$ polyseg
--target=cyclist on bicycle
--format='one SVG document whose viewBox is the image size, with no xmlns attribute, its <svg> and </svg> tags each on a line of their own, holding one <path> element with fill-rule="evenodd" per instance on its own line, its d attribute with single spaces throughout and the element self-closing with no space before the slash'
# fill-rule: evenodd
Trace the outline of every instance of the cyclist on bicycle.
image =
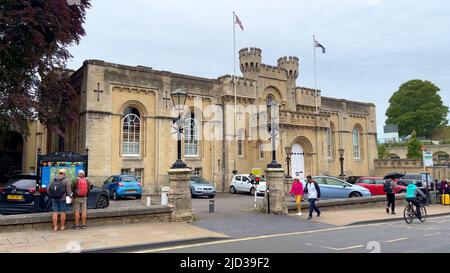
<svg viewBox="0 0 450 273">
<path fill-rule="evenodd" d="M 420 220 L 421 216 L 420 206 L 421 202 L 420 199 L 416 196 L 418 195 L 423 196 L 421 197 L 426 198 L 426 196 L 415 184 L 411 183 L 406 188 L 406 199 L 408 202 L 412 202 L 416 207 L 416 212 L 417 216 Z"/>
</svg>

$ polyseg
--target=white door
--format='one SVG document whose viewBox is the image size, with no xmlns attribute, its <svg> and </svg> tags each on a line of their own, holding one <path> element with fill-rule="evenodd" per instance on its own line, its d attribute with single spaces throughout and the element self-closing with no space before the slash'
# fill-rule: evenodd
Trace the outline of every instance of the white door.
<svg viewBox="0 0 450 273">
<path fill-rule="evenodd" d="M 294 144 L 292 147 L 292 151 L 291 162 L 292 166 L 291 171 L 291 176 L 296 178 L 297 174 L 300 178 L 304 178 L 306 177 L 305 173 L 304 158 L 304 151 L 302 146 L 298 144 Z"/>
<path fill-rule="evenodd" d="M 246 192 L 250 192 L 250 190 L 252 187 L 253 186 L 250 179 L 248 177 L 244 176 L 242 176 L 242 190 Z"/>
</svg>

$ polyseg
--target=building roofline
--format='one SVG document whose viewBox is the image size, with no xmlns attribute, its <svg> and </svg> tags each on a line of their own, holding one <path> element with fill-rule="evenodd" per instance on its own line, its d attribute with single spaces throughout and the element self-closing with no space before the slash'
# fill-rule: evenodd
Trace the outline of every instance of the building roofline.
<svg viewBox="0 0 450 273">
<path fill-rule="evenodd" d="M 363 102 L 349 100 L 345 99 L 341 99 L 329 97 L 322 96 L 322 101 L 325 100 L 333 101 L 338 102 L 342 102 L 354 104 L 358 104 L 360 105 L 376 107 L 377 106 L 373 103 Z"/>
<path fill-rule="evenodd" d="M 133 66 L 114 63 L 108 62 L 101 60 L 93 59 L 83 61 L 83 66 L 88 65 L 88 64 L 101 66 L 114 68 L 131 70 L 141 72 L 149 72 L 157 74 L 164 76 L 168 76 L 200 81 L 212 83 L 217 84 L 219 83 L 218 79 L 213 79 L 200 77 L 184 74 L 174 73 L 169 71 L 157 70 L 150 67 L 142 66 Z"/>
</svg>

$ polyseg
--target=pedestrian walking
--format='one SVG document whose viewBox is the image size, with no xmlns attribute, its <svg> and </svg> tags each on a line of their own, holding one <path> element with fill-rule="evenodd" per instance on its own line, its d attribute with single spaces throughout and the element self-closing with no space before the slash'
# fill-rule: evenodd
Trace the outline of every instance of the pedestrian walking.
<svg viewBox="0 0 450 273">
<path fill-rule="evenodd" d="M 61 224 L 60 229 L 63 230 L 65 229 L 66 215 L 66 197 L 71 195 L 71 188 L 70 183 L 66 175 L 66 169 L 59 169 L 58 176 L 53 179 L 48 187 L 48 191 L 49 195 L 52 200 L 53 214 L 52 216 L 53 228 L 54 231 L 58 230 L 58 216 L 60 215 L 61 220 Z"/>
<path fill-rule="evenodd" d="M 385 182 L 383 187 L 386 194 L 387 200 L 386 213 L 396 214 L 395 211 L 395 195 L 397 187 L 397 186 L 396 182 L 392 179 L 387 179 Z M 391 212 L 390 210 L 391 207 Z"/>
<path fill-rule="evenodd" d="M 83 170 L 78 171 L 78 176 L 74 180 L 72 184 L 73 202 L 73 207 L 75 219 L 75 224 L 74 228 L 78 230 L 79 229 L 86 229 L 87 213 L 87 197 L 91 188 L 91 185 L 87 179 Z M 79 224 L 80 220 L 80 213 L 81 215 L 82 225 Z"/>
<path fill-rule="evenodd" d="M 321 195 L 320 188 L 317 182 L 316 182 L 312 179 L 311 175 L 307 175 L 307 182 L 306 186 L 304 190 L 308 193 L 309 211 L 309 215 L 308 220 L 312 219 L 312 214 L 314 210 L 317 214 L 317 217 L 320 217 L 321 212 L 320 211 L 316 206 L 316 201 L 320 199 Z"/>
<path fill-rule="evenodd" d="M 293 183 L 290 193 L 291 196 L 292 194 L 295 198 L 295 201 L 297 206 L 297 210 L 299 212 L 295 215 L 300 216 L 302 215 L 301 209 L 301 205 L 302 197 L 304 193 L 303 185 L 298 176 L 296 178 L 295 176 Z"/>
</svg>

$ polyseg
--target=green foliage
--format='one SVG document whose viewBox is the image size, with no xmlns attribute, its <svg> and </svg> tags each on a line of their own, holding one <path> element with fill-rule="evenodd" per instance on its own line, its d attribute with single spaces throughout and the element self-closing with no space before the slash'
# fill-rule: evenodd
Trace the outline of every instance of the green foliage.
<svg viewBox="0 0 450 273">
<path fill-rule="evenodd" d="M 418 136 L 429 137 L 435 129 L 445 126 L 448 123 L 447 116 L 449 112 L 449 108 L 443 105 L 443 101 L 438 93 L 441 90 L 431 82 L 422 80 L 411 80 L 401 85 L 399 89 L 393 94 L 389 101 L 390 104 L 386 112 L 387 119 L 385 124 L 397 124 L 399 128 L 399 136 L 408 136 L 414 129 Z"/>
<path fill-rule="evenodd" d="M 406 144 L 407 150 L 407 158 L 412 159 L 418 159 L 422 158 L 422 153 L 421 148 L 423 145 L 417 138 L 416 132 L 414 131 L 413 131 L 409 140 Z"/>
<path fill-rule="evenodd" d="M 388 157 L 389 153 L 386 148 L 386 145 L 384 144 L 379 144 L 378 147 L 378 158 L 381 159 L 386 159 Z"/>
</svg>

